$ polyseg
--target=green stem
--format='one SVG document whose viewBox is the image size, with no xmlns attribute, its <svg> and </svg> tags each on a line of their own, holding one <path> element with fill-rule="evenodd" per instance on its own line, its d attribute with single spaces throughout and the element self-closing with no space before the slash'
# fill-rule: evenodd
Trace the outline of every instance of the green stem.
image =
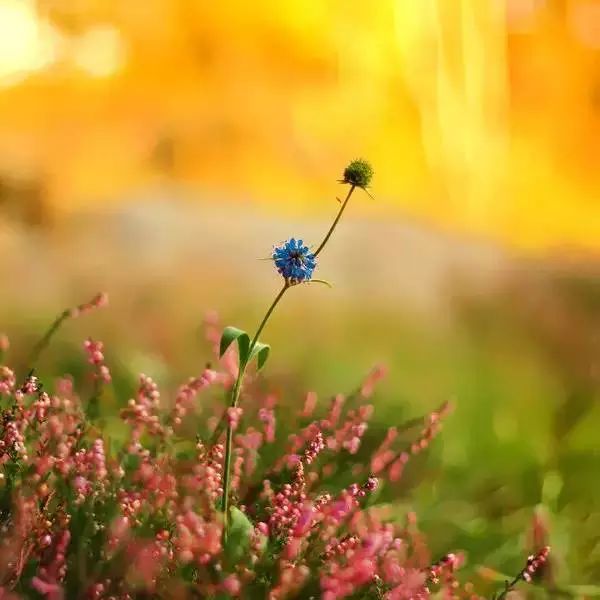
<svg viewBox="0 0 600 600">
<path fill-rule="evenodd" d="M 244 376 L 248 361 L 261 333 L 277 305 L 291 284 L 287 281 L 270 306 L 258 328 L 250 344 L 246 360 L 240 363 L 238 374 L 231 393 L 230 408 L 236 407 L 238 402 Z M 233 433 L 233 427 L 228 423 L 226 441 L 223 480 L 223 493 L 221 505 L 224 520 L 223 541 L 227 541 L 229 521 L 229 496 L 231 481 L 231 464 Z M 320 245 L 314 253 L 315 258 L 321 252 L 327 243 L 336 227 L 356 186 L 352 184 L 335 219 Z M 213 442 L 221 435 L 223 418 L 213 433 Z"/>
<path fill-rule="evenodd" d="M 508 593 L 512 591 L 522 578 L 522 572 L 509 583 L 507 580 L 505 583 L 505 589 L 497 595 L 494 596 L 493 600 L 503 600 L 507 597 Z"/>
<path fill-rule="evenodd" d="M 286 291 L 291 285 L 286 282 L 270 306 L 260 324 L 250 344 L 246 360 L 240 363 L 238 374 L 231 393 L 230 408 L 236 408 L 239 399 L 241 388 L 249 358 L 262 332 L 274 310 Z M 224 522 L 223 537 L 225 542 L 227 538 L 229 516 L 229 494 L 231 479 L 231 464 L 233 433 L 232 424 L 228 424 L 225 450 L 222 510 L 224 517 Z"/>
<path fill-rule="evenodd" d="M 315 252 L 313 253 L 316 258 L 320 252 L 321 252 L 331 236 L 339 221 L 352 194 L 356 186 L 351 185 L 347 195 L 333 223 L 330 228 L 325 237 Z"/>
<path fill-rule="evenodd" d="M 249 357 L 251 355 L 252 351 L 256 344 L 268 320 L 272 314 L 275 308 L 283 296 L 286 291 L 291 285 L 286 281 L 286 282 L 276 297 L 265 315 L 256 332 L 250 344 L 248 355 Z"/>
<path fill-rule="evenodd" d="M 44 335 L 36 344 L 32 350 L 29 360 L 29 365 L 32 369 L 43 351 L 49 344 L 53 336 L 65 320 L 69 318 L 70 314 L 70 310 L 67 309 L 60 314 L 51 325 Z"/>
</svg>

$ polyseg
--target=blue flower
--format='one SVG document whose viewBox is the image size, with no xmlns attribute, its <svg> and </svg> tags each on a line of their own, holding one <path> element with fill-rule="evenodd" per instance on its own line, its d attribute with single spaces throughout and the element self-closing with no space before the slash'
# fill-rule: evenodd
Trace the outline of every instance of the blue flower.
<svg viewBox="0 0 600 600">
<path fill-rule="evenodd" d="M 272 257 L 279 273 L 287 280 L 294 284 L 310 280 L 316 265 L 316 259 L 307 246 L 304 245 L 302 240 L 298 240 L 292 238 L 280 246 L 275 248 Z"/>
</svg>

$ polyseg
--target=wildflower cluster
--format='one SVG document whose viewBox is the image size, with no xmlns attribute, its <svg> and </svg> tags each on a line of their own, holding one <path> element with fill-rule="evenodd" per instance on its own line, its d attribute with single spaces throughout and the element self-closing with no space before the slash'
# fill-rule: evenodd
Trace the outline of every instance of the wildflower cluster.
<svg viewBox="0 0 600 600">
<path fill-rule="evenodd" d="M 223 492 L 224 449 L 221 443 L 210 445 L 208 428 L 195 442 L 185 435 L 190 421 L 202 432 L 198 404 L 204 405 L 232 380 L 224 368 L 208 369 L 181 386 L 167 402 L 150 376 L 141 375 L 137 391 L 120 413 L 126 433 L 119 439 L 87 422 L 85 402 L 76 395 L 67 380 L 58 381 L 52 391 L 42 391 L 30 382 L 19 389 L 11 370 L 3 366 L 0 433 L 0 528 L 0 593 L 28 597 L 35 591 L 45 597 L 133 598 L 142 593 L 171 598 L 171 590 L 178 589 L 180 596 L 282 598 L 310 594 L 329 599 L 348 597 L 357 589 L 384 591 L 386 598 L 403 598 L 426 594 L 431 566 L 417 558 L 410 539 L 372 503 L 381 480 L 363 469 L 366 453 L 360 455 L 361 441 L 374 410 L 362 393 L 354 398 L 334 396 L 325 414 L 318 418 L 318 403 L 309 401 L 297 416 L 303 425 L 289 436 L 287 448 L 279 458 L 271 458 L 277 442 L 276 398 L 271 394 L 247 400 L 251 410 L 235 411 L 234 476 L 230 487 L 238 508 L 232 512 L 230 539 L 223 539 L 223 518 L 218 508 Z M 332 484 L 344 476 L 335 466 L 340 460 L 353 461 L 356 480 L 332 493 Z M 89 341 L 84 346 L 90 362 L 96 367 L 106 366 L 100 344 Z M 192 451 L 176 450 L 191 444 Z"/>
</svg>

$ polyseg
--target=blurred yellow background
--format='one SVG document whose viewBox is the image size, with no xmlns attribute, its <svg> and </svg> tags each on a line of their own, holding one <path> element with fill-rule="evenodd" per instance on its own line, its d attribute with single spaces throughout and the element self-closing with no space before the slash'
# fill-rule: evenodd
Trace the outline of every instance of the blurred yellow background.
<svg viewBox="0 0 600 600">
<path fill-rule="evenodd" d="M 195 0 L 0 0 L 0 206 L 11 216 L 35 222 L 53 222 L 83 208 L 105 209 L 161 186 L 184 186 L 194 201 L 222 203 L 232 199 L 293 215 L 331 213 L 332 181 L 351 157 L 364 156 L 375 164 L 374 203 L 361 203 L 357 211 L 423 220 L 449 230 L 484 236 L 528 250 L 600 249 L 600 3 L 596 0 L 421 0 L 333 1 L 275 0 L 204 2 Z"/>
</svg>

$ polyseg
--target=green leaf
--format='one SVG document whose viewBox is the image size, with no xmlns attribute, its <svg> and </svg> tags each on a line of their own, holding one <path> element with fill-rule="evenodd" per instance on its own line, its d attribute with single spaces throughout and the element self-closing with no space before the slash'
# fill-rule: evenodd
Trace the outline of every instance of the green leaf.
<svg viewBox="0 0 600 600">
<path fill-rule="evenodd" d="M 231 507 L 229 515 L 229 526 L 226 544 L 224 550 L 231 563 L 235 564 L 242 560 L 247 551 L 250 544 L 250 539 L 254 528 L 251 522 L 246 515 L 242 511 L 235 507 Z"/>
<path fill-rule="evenodd" d="M 307 283 L 318 283 L 323 284 L 330 288 L 334 287 L 333 286 L 331 283 L 325 280 L 319 279 L 311 279 L 306 282 Z"/>
<path fill-rule="evenodd" d="M 259 342 L 256 342 L 253 348 L 249 358 L 249 362 L 257 356 L 257 368 L 258 370 L 262 369 L 268 358 L 270 351 L 270 345 Z"/>
<path fill-rule="evenodd" d="M 232 326 L 229 326 L 224 329 L 220 342 L 220 356 L 222 357 L 231 344 L 236 340 L 238 344 L 239 354 L 239 361 L 241 365 L 247 361 L 250 344 L 250 339 L 248 334 L 242 330 Z"/>
</svg>

